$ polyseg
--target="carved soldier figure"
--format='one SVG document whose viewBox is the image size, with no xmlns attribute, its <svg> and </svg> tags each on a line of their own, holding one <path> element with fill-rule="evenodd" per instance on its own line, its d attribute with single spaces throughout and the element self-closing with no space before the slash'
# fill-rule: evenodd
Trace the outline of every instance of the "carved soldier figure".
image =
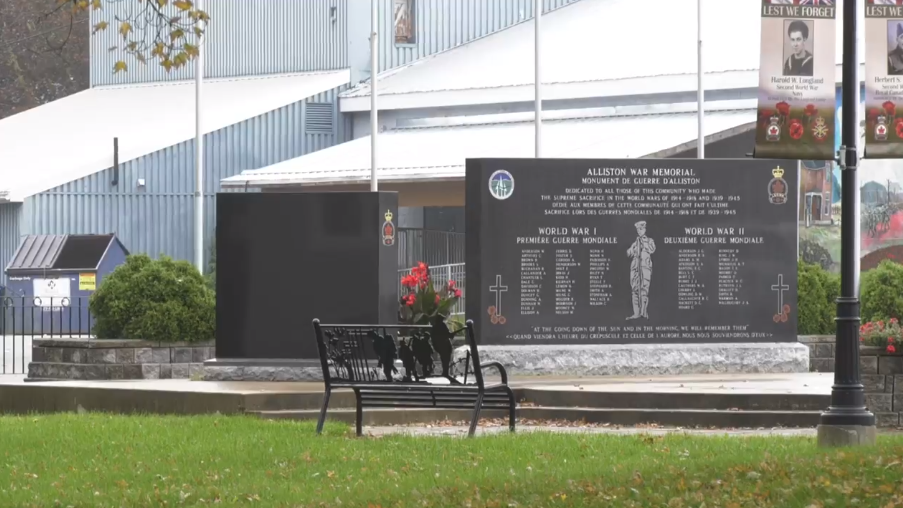
<svg viewBox="0 0 903 508">
<path fill-rule="evenodd" d="M 653 239 L 646 237 L 646 221 L 640 221 L 635 224 L 638 236 L 626 253 L 633 258 L 630 265 L 631 275 L 630 280 L 632 292 L 633 315 L 626 319 L 648 318 L 647 310 L 648 304 L 648 295 L 653 265 L 651 257 L 656 248 Z"/>
<path fill-rule="evenodd" d="M 887 71 L 888 75 L 903 75 L 903 24 L 896 24 L 896 40 L 897 46 L 888 53 Z"/>
</svg>

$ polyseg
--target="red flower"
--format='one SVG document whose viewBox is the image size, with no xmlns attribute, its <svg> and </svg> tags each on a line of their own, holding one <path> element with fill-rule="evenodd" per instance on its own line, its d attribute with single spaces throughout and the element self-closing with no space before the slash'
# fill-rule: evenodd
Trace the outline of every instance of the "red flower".
<svg viewBox="0 0 903 508">
<path fill-rule="evenodd" d="M 882 111 L 878 108 L 869 108 L 867 116 L 869 120 L 875 120 L 879 115 Z"/>
<path fill-rule="evenodd" d="M 882 108 L 883 108 L 887 115 L 892 117 L 895 116 L 895 109 L 896 107 L 894 103 L 890 101 L 887 101 L 882 104 Z"/>
<path fill-rule="evenodd" d="M 455 289 L 454 291 L 454 295 L 456 298 L 460 298 L 462 295 L 462 291 L 459 289 Z"/>
<path fill-rule="evenodd" d="M 435 297 L 435 304 L 437 305 L 439 304 L 441 299 L 439 295 L 437 294 Z"/>
<path fill-rule="evenodd" d="M 903 138 L 903 122 L 899 122 L 895 123 L 895 132 L 898 138 Z"/>
<path fill-rule="evenodd" d="M 453 280 L 449 280 L 448 283 L 448 288 L 451 289 L 455 288 L 456 284 L 457 283 Z"/>
<path fill-rule="evenodd" d="M 817 109 L 813 104 L 808 104 L 805 108 L 804 113 L 806 116 L 811 117 L 816 115 L 818 110 Z"/>
<path fill-rule="evenodd" d="M 776 109 L 780 114 L 784 116 L 788 116 L 790 112 L 790 106 L 787 102 L 783 101 L 780 102 L 775 105 Z"/>
<path fill-rule="evenodd" d="M 888 337 L 887 342 L 892 344 L 893 342 L 894 344 L 894 338 L 892 337 Z"/>
<path fill-rule="evenodd" d="M 886 349 L 887 352 L 890 353 L 895 353 L 896 351 L 895 347 L 892 345 L 888 345 Z"/>
<path fill-rule="evenodd" d="M 416 302 L 416 296 L 413 294 L 409 294 L 407 297 L 406 305 L 410 307 L 412 307 Z"/>
<path fill-rule="evenodd" d="M 789 133 L 790 137 L 795 140 L 799 140 L 804 134 L 804 129 L 802 124 L 799 120 L 795 119 L 790 122 Z"/>
</svg>

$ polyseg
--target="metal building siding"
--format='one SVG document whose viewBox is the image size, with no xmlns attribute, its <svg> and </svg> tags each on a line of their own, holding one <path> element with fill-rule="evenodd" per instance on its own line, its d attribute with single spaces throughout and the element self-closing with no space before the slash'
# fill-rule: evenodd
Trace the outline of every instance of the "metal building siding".
<svg viewBox="0 0 903 508">
<path fill-rule="evenodd" d="M 0 285 L 6 285 L 7 277 L 5 273 L 6 267 L 12 258 L 19 244 L 21 235 L 21 222 L 23 215 L 23 205 L 20 203 L 5 203 L 0 205 Z"/>
<path fill-rule="evenodd" d="M 433 54 L 450 49 L 533 18 L 534 0 L 414 0 L 415 26 L 415 42 L 411 44 L 396 44 L 394 36 L 394 0 L 381 0 L 380 71 L 394 68 Z M 544 0 L 543 13 L 553 10 L 580 0 Z"/>
<path fill-rule="evenodd" d="M 212 16 L 205 46 L 205 76 L 210 78 L 340 69 L 347 67 L 347 19 L 348 0 L 205 0 L 205 10 Z M 130 12 L 142 3 L 130 2 L 104 3 L 104 10 L 91 12 L 91 25 L 103 20 L 109 21 L 109 29 L 92 36 L 90 47 L 91 69 L 91 86 L 194 79 L 194 65 L 190 64 L 182 69 L 166 72 L 156 60 L 143 65 L 120 49 L 109 50 L 123 45 L 123 40 L 118 32 L 118 24 L 112 21 L 118 12 Z M 112 73 L 115 61 L 124 60 L 129 66 L 128 72 Z M 331 19 L 332 7 L 336 10 L 334 23 Z"/>
<path fill-rule="evenodd" d="M 193 260 L 194 215 L 194 143 L 192 139 L 137 159 L 120 164 L 119 185 L 112 186 L 113 169 L 108 169 L 28 198 L 26 202 L 34 211 L 28 225 L 29 234 L 57 234 L 116 233 L 126 248 L 133 253 L 143 252 L 155 257 L 160 254 L 187 260 Z M 215 194 L 220 191 L 220 180 L 248 169 L 256 169 L 327 147 L 350 138 L 350 122 L 344 122 L 336 107 L 339 88 L 205 135 L 205 242 L 208 248 L 214 233 L 215 217 Z M 332 103 L 336 121 L 332 134 L 310 134 L 303 132 L 306 102 Z M 143 189 L 136 186 L 139 178 L 146 180 Z"/>
</svg>

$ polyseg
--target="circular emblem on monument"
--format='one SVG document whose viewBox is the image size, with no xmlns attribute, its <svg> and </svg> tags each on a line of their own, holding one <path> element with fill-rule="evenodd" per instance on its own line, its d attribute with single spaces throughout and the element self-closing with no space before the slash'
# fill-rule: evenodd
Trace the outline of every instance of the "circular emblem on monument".
<svg viewBox="0 0 903 508">
<path fill-rule="evenodd" d="M 513 193 L 514 187 L 514 180 L 512 175 L 506 170 L 497 170 L 490 176 L 489 183 L 489 190 L 492 196 L 500 200 L 508 199 Z"/>
</svg>

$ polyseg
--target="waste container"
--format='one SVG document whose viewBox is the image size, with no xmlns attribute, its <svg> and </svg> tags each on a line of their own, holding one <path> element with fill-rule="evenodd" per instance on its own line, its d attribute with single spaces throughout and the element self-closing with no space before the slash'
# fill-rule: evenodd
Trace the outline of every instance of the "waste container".
<svg viewBox="0 0 903 508">
<path fill-rule="evenodd" d="M 90 335 L 93 321 L 88 309 L 88 299 L 102 281 L 103 277 L 125 262 L 128 251 L 114 234 L 100 235 L 29 235 L 22 240 L 6 269 L 7 281 L 6 295 L 1 297 L 6 328 L 13 327 L 13 334 L 84 336 Z"/>
</svg>

